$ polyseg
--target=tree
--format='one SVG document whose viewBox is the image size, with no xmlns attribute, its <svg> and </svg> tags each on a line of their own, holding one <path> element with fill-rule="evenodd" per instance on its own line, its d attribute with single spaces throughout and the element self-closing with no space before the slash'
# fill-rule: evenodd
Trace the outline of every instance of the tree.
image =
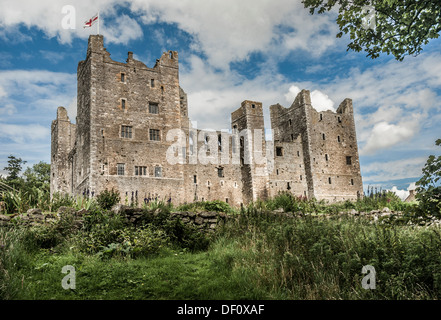
<svg viewBox="0 0 441 320">
<path fill-rule="evenodd" d="M 31 189 L 35 187 L 44 191 L 49 191 L 50 185 L 50 164 L 40 161 L 39 163 L 35 164 L 30 168 L 27 168 L 23 174 L 25 181 L 25 185 L 27 189 Z"/>
<path fill-rule="evenodd" d="M 8 172 L 8 176 L 6 178 L 7 183 L 13 185 L 11 186 L 16 186 L 21 184 L 22 182 L 20 176 L 19 176 L 24 164 L 26 164 L 26 161 L 24 161 L 20 158 L 16 158 L 15 156 L 11 155 L 8 158 L 8 166 L 3 169 Z"/>
<path fill-rule="evenodd" d="M 423 177 L 415 184 L 418 186 L 416 190 L 417 192 L 416 198 L 419 200 L 419 208 L 421 212 L 425 215 L 430 214 L 441 216 L 441 184 L 440 186 L 441 178 L 441 156 L 430 155 L 423 169 Z M 441 138 L 436 141 L 436 146 L 441 146 Z"/>
<path fill-rule="evenodd" d="M 317 13 L 321 14 L 338 6 L 338 13 L 337 21 L 340 31 L 336 36 L 340 38 L 344 34 L 349 34 L 351 41 L 348 45 L 348 50 L 359 52 L 364 49 L 368 53 L 367 57 L 378 58 L 381 52 L 394 55 L 397 60 L 402 61 L 406 55 L 417 55 L 421 52 L 424 45 L 428 44 L 429 40 L 438 38 L 441 31 L 441 2 L 437 0 L 303 0 L 304 8 L 309 8 L 311 14 Z"/>
</svg>

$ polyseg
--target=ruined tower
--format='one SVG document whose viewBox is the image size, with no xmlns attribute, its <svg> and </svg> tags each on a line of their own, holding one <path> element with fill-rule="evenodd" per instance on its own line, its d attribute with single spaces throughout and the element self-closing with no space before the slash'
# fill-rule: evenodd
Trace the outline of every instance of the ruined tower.
<svg viewBox="0 0 441 320">
<path fill-rule="evenodd" d="M 52 122 L 51 177 L 51 194 L 57 192 L 77 195 L 94 196 L 106 189 L 116 189 L 124 202 L 139 204 L 154 199 L 170 201 L 177 204 L 191 201 L 221 200 L 236 206 L 273 196 L 280 192 L 289 192 L 297 196 L 335 201 L 357 198 L 362 192 L 362 186 L 352 105 L 352 100 L 346 99 L 335 112 L 318 112 L 312 107 L 309 91 L 305 90 L 299 93 L 291 107 L 285 108 L 278 104 L 270 107 L 273 141 L 266 141 L 262 102 L 244 100 L 238 109 L 231 114 L 231 131 L 204 131 L 192 127 L 189 120 L 187 95 L 179 83 L 179 60 L 177 51 L 165 51 L 152 68 L 133 58 L 133 52 L 128 52 L 126 63 L 112 60 L 104 45 L 103 35 L 93 35 L 89 37 L 86 58 L 77 65 L 77 113 L 76 124 L 71 123 L 64 108 L 58 107 L 56 120 Z"/>
<path fill-rule="evenodd" d="M 238 132 L 240 152 L 240 164 L 243 186 L 243 194 L 245 202 L 255 201 L 259 199 L 264 199 L 268 197 L 269 178 L 267 168 L 266 147 L 264 121 L 262 103 L 254 101 L 244 100 L 239 109 L 232 113 L 231 120 L 233 131 Z"/>
<path fill-rule="evenodd" d="M 331 201 L 354 200 L 361 196 L 363 192 L 352 104 L 350 99 L 344 100 L 336 112 L 328 111 L 316 112 L 311 103 L 310 92 L 302 89 L 289 109 L 278 105 L 270 106 L 271 116 L 271 124 L 274 131 L 275 157 L 275 169 L 271 176 L 271 183 L 272 195 L 282 191 L 289 191 L 297 195 L 303 195 L 309 198 L 325 199 Z"/>
<path fill-rule="evenodd" d="M 70 122 L 67 111 L 64 107 L 58 107 L 57 112 L 57 118 L 52 122 L 51 129 L 51 173 L 50 186 L 51 194 L 56 192 L 63 193 L 72 193 L 72 188 L 71 164 L 68 160 L 69 154 L 73 147 L 75 142 L 76 130 L 76 126 Z"/>
</svg>

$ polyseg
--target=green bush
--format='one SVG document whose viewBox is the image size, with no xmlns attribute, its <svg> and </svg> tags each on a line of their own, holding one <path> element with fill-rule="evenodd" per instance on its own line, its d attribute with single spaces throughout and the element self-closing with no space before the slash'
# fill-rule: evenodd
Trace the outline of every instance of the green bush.
<svg viewBox="0 0 441 320">
<path fill-rule="evenodd" d="M 80 250 L 86 253 L 94 254 L 98 253 L 101 257 L 111 257 L 116 255 L 136 257 L 141 255 L 145 255 L 157 252 L 161 248 L 167 245 L 169 240 L 166 233 L 159 229 L 146 225 L 136 228 L 127 224 L 124 217 L 109 211 L 98 211 L 89 213 L 84 217 L 83 230 L 76 236 L 76 241 Z"/>
<path fill-rule="evenodd" d="M 170 208 L 164 204 L 152 210 L 144 209 L 144 213 L 141 219 L 141 224 L 154 227 L 165 232 L 171 243 L 180 248 L 187 249 L 194 251 L 203 250 L 207 249 L 210 241 L 208 236 L 203 232 L 202 232 L 194 226 L 182 223 L 180 219 L 170 217 Z"/>
<path fill-rule="evenodd" d="M 96 200 L 98 204 L 102 209 L 107 210 L 111 209 L 115 204 L 119 203 L 121 199 L 118 191 L 117 191 L 112 188 L 111 190 L 107 190 L 107 189 L 101 192 L 97 195 Z"/>
<path fill-rule="evenodd" d="M 114 242 L 118 242 L 117 239 L 120 233 L 127 225 L 124 217 L 111 211 L 106 211 L 97 209 L 86 213 L 83 217 L 83 226 L 80 234 L 78 235 L 77 240 L 82 251 L 92 253 L 98 252 L 101 248 L 109 245 Z"/>
<path fill-rule="evenodd" d="M 34 226 L 27 228 L 23 236 L 23 241 L 26 245 L 26 247 L 29 251 L 43 249 L 48 249 L 53 248 L 60 244 L 64 241 L 64 237 L 58 230 L 55 224 L 50 225 L 42 225 Z"/>
<path fill-rule="evenodd" d="M 202 232 L 194 226 L 185 224 L 179 219 L 173 219 L 171 220 L 167 220 L 165 224 L 162 227 L 163 229 L 170 239 L 172 243 L 184 249 L 188 249 L 191 251 L 198 251 L 205 250 L 209 247 L 210 240 L 209 236 Z"/>
<path fill-rule="evenodd" d="M 147 227 L 137 229 L 133 228 L 124 228 L 115 233 L 114 242 L 107 244 L 103 244 L 97 254 L 100 258 L 123 257 L 127 257 L 136 258 L 142 256 L 147 256 L 158 252 L 169 244 L 169 239 L 163 231 Z"/>
<path fill-rule="evenodd" d="M 267 214 L 254 209 L 244 212 L 238 222 L 228 223 L 221 238 L 237 244 L 238 258 L 243 256 L 242 250 L 250 254 L 247 259 L 232 259 L 236 269 L 245 268 L 254 269 L 260 274 L 256 276 L 261 285 L 273 290 L 277 287 L 290 299 L 441 299 L 441 257 L 438 252 L 441 245 L 441 234 L 439 228 L 422 228 L 403 226 L 372 224 L 367 220 L 350 217 L 333 217 L 326 219 L 310 216 L 293 219 Z M 373 265 L 377 271 L 376 290 L 364 290 L 361 286 L 362 275 L 361 270 L 364 265 Z"/>
<path fill-rule="evenodd" d="M 291 193 L 287 192 L 281 192 L 276 196 L 272 199 L 266 201 L 266 208 L 271 209 L 269 210 L 283 209 L 284 212 L 303 213 L 311 213 L 320 211 L 321 206 L 324 206 L 324 201 L 320 202 L 315 199 L 308 199 L 303 196 L 295 196 Z"/>
<path fill-rule="evenodd" d="M 230 205 L 225 202 L 219 200 L 215 200 L 213 201 L 209 201 L 203 202 L 203 206 L 205 210 L 210 211 L 221 212 L 228 213 L 232 211 L 232 209 Z"/>
<path fill-rule="evenodd" d="M 75 202 L 74 199 L 70 195 L 66 194 L 58 193 L 59 192 L 55 193 L 54 193 L 51 200 L 50 209 L 51 212 L 57 212 L 60 207 L 73 207 Z"/>
<path fill-rule="evenodd" d="M 232 213 L 236 211 L 227 203 L 219 200 L 214 200 L 212 201 L 205 201 L 195 202 L 187 204 L 183 204 L 177 207 L 176 211 L 189 211 L 196 212 L 207 211 L 211 211 L 227 213 Z"/>
</svg>

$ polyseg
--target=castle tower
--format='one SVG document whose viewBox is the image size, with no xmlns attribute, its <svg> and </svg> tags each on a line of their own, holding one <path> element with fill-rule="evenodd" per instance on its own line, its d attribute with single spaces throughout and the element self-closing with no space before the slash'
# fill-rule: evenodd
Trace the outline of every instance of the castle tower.
<svg viewBox="0 0 441 320">
<path fill-rule="evenodd" d="M 58 107 L 57 112 L 57 118 L 52 122 L 51 131 L 51 168 L 50 191 L 51 195 L 58 192 L 64 194 L 71 193 L 72 183 L 71 171 L 72 171 L 71 165 L 68 159 L 69 154 L 73 147 L 75 140 L 75 135 L 76 129 L 75 125 L 70 122 L 67 111 L 64 107 Z"/>
<path fill-rule="evenodd" d="M 363 195 L 362 185 L 352 103 L 350 99 L 344 100 L 336 112 L 328 111 L 317 112 L 311 104 L 310 91 L 302 90 L 297 96 L 290 108 L 284 108 L 278 104 L 270 107 L 272 127 L 274 131 L 275 157 L 275 169 L 270 177 L 271 181 L 271 196 L 275 195 L 281 191 L 288 191 L 297 196 L 304 196 L 332 201 L 354 200 Z"/>
<path fill-rule="evenodd" d="M 314 183 L 314 196 L 319 199 L 323 199 L 331 201 L 354 200 L 363 195 L 362 181 L 360 169 L 359 158 L 352 101 L 351 99 L 345 99 L 334 113 L 330 110 L 318 112 L 311 106 L 307 110 L 307 114 L 310 137 L 311 163 L 311 172 Z"/>
<path fill-rule="evenodd" d="M 285 108 L 278 104 L 270 106 L 271 127 L 273 131 L 274 151 L 274 168 L 271 173 L 271 195 L 274 196 L 281 192 L 289 192 L 297 196 L 305 196 L 309 198 L 314 197 L 314 181 L 311 174 L 310 143 L 310 136 L 308 122 L 308 115 L 307 111 L 311 106 L 310 92 L 306 90 L 302 90 L 297 96 L 290 108 Z"/>
<path fill-rule="evenodd" d="M 259 199 L 266 199 L 269 195 L 268 191 L 269 179 L 267 168 L 266 147 L 264 123 L 262 103 L 253 101 L 246 100 L 242 102 L 241 107 L 231 114 L 231 121 L 233 133 L 237 132 L 240 143 L 240 164 L 243 187 L 243 198 L 244 202 L 255 201 Z"/>
<path fill-rule="evenodd" d="M 77 112 L 76 125 L 70 122 L 65 108 L 59 107 L 51 130 L 51 194 L 58 192 L 91 196 L 112 188 L 118 190 L 123 202 L 142 204 L 144 200 L 170 200 L 174 203 L 211 200 L 222 200 L 237 206 L 288 191 L 294 195 L 333 201 L 355 199 L 363 194 L 352 102 L 349 98 L 342 102 L 336 112 L 328 111 L 319 112 L 311 105 L 310 91 L 302 90 L 288 109 L 277 104 L 270 107 L 273 141 L 266 142 L 262 103 L 248 100 L 243 101 L 238 109 L 231 114 L 232 133 L 221 131 L 206 131 L 193 128 L 189 120 L 187 94 L 180 86 L 178 53 L 174 51 L 163 52 L 152 68 L 135 59 L 130 51 L 125 62 L 113 61 L 104 46 L 103 35 L 90 35 L 86 58 L 77 65 Z"/>
<path fill-rule="evenodd" d="M 115 188 L 120 191 L 122 199 L 136 197 L 140 202 L 149 195 L 168 199 L 172 189 L 177 191 L 173 194 L 178 199 L 183 197 L 184 191 L 180 187 L 183 182 L 183 171 L 182 164 L 170 164 L 167 160 L 167 151 L 174 141 L 167 141 L 167 133 L 173 129 L 181 129 L 182 122 L 188 123 L 186 96 L 179 86 L 179 74 L 178 53 L 174 51 L 164 52 L 153 68 L 149 68 L 143 62 L 133 59 L 133 53 L 129 51 L 126 63 L 113 61 L 103 45 L 103 35 L 91 35 L 89 39 L 86 59 L 78 64 L 78 89 L 77 148 L 75 152 L 74 189 L 77 194 L 97 193 L 105 189 Z"/>
</svg>

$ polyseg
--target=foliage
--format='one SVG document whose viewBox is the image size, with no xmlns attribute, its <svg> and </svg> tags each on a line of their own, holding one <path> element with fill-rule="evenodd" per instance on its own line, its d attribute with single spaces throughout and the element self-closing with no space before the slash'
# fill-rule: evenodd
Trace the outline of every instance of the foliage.
<svg viewBox="0 0 441 320">
<path fill-rule="evenodd" d="M 167 205 L 144 209 L 142 225 L 134 227 L 127 223 L 124 216 L 97 207 L 84 215 L 82 229 L 77 229 L 72 215 L 62 215 L 60 221 L 41 226 L 0 228 L 0 299 L 147 299 L 337 299 L 441 299 L 441 259 L 439 255 L 441 244 L 441 230 L 436 227 L 420 227 L 373 224 L 368 220 L 343 216 L 324 218 L 307 214 L 293 219 L 270 213 L 278 205 L 305 205 L 309 201 L 296 199 L 284 194 L 274 201 L 256 203 L 244 209 L 237 219 L 231 219 L 205 244 L 201 237 L 202 233 L 185 225 L 178 219 L 172 219 Z M 75 266 L 81 284 L 76 291 L 60 290 L 60 269 L 67 264 Z M 376 290 L 365 290 L 361 287 L 362 265 L 373 265 L 377 273 Z M 327 204 L 311 200 L 308 206 L 323 209 Z M 356 206 L 354 202 L 342 202 L 337 208 Z"/>
<path fill-rule="evenodd" d="M 169 240 L 163 231 L 147 227 L 145 227 L 140 229 L 128 228 L 121 229 L 116 238 L 117 243 L 113 242 L 107 245 L 101 247 L 97 255 L 102 258 L 108 258 L 118 256 L 122 257 L 126 256 L 134 258 L 141 256 L 147 256 L 158 252 L 169 244 Z"/>
<path fill-rule="evenodd" d="M 23 174 L 24 178 L 24 186 L 26 190 L 33 189 L 37 189 L 41 190 L 45 192 L 50 192 L 50 164 L 40 161 L 39 163 L 35 164 L 31 167 L 29 167 L 25 170 Z"/>
<path fill-rule="evenodd" d="M 199 231 L 195 226 L 185 224 L 179 219 L 171 218 L 170 213 L 170 207 L 162 203 L 158 207 L 150 209 L 144 209 L 144 213 L 141 219 L 142 225 L 152 226 L 153 227 L 164 231 L 172 244 L 182 249 L 186 249 L 193 251 L 205 250 L 208 248 L 210 241 L 209 237 L 204 233 Z"/>
<path fill-rule="evenodd" d="M 11 155 L 8 158 L 8 166 L 4 167 L 4 170 L 8 172 L 8 176 L 6 177 L 6 181 L 10 182 L 13 186 L 19 183 L 19 179 L 20 171 L 21 173 L 23 167 L 26 163 L 26 161 L 24 161 L 20 158 L 16 158 L 15 156 Z"/>
<path fill-rule="evenodd" d="M 271 210 L 283 209 L 284 212 L 292 212 L 301 215 L 317 213 L 337 214 L 341 212 L 353 209 L 360 212 L 368 212 L 374 210 L 380 210 L 386 207 L 394 211 L 404 211 L 411 207 L 411 205 L 404 202 L 394 193 L 389 191 L 363 197 L 354 201 L 347 200 L 342 202 L 332 203 L 328 203 L 323 200 L 319 201 L 313 198 L 311 199 L 301 196 L 295 196 L 288 192 L 282 192 L 273 198 L 266 201 L 262 201 L 251 204 L 248 208 L 257 208 Z"/>
<path fill-rule="evenodd" d="M 306 197 L 300 196 L 295 196 L 291 193 L 287 192 L 281 192 L 273 199 L 267 200 L 265 207 L 270 210 L 283 209 L 284 212 L 288 212 L 299 213 L 303 214 L 317 212 L 319 207 L 319 203 L 316 199 L 312 199 L 308 200 Z M 320 202 L 320 204 L 324 205 L 324 202 Z"/>
<path fill-rule="evenodd" d="M 17 192 L 5 192 L 2 197 L 4 198 L 3 201 L 7 202 L 7 212 L 11 214 L 15 212 L 25 212 L 30 208 L 38 207 L 43 210 L 51 210 L 50 189 L 50 165 L 43 162 L 40 162 L 26 169 L 21 178 L 20 174 L 23 165 L 27 162 L 21 159 L 11 155 L 9 157 L 8 166 L 4 169 L 9 172 L 9 174 L 5 181 L 10 186 L 19 191 Z"/>
<path fill-rule="evenodd" d="M 51 212 L 57 212 L 60 207 L 73 207 L 75 203 L 75 202 L 74 198 L 67 194 L 64 194 L 57 192 L 53 194 L 50 204 L 50 208 L 49 208 Z"/>
<path fill-rule="evenodd" d="M 77 196 L 74 203 L 73 204 L 73 208 L 75 208 L 77 210 L 85 209 L 89 211 L 91 210 L 95 210 L 98 205 L 96 200 L 94 198 L 90 198 L 85 196 L 78 195 L 80 196 Z"/>
<path fill-rule="evenodd" d="M 344 0 L 303 0 L 304 8 L 309 8 L 311 14 L 318 13 L 323 13 L 337 7 L 338 11 L 337 23 L 340 30 L 336 37 L 342 37 L 343 33 L 349 34 L 351 41 L 347 48 L 358 52 L 364 49 L 368 57 L 375 58 L 379 57 L 381 53 L 393 54 L 397 60 L 403 60 L 405 55 L 418 55 L 422 50 L 423 46 L 428 44 L 429 40 L 438 38 L 441 30 L 441 6 L 439 0 L 428 0 L 424 1 L 414 0 L 358 0 L 354 1 Z M 366 26 L 367 21 L 372 17 L 372 13 L 365 9 L 367 5 L 375 8 L 375 27 L 370 28 Z"/>
<path fill-rule="evenodd" d="M 423 216 L 433 215 L 434 216 L 441 217 L 441 183 L 440 185 L 441 177 L 441 156 L 430 155 L 422 171 L 423 175 L 417 183 L 417 193 L 416 197 L 419 202 L 418 213 Z M 436 146 L 441 146 L 441 138 L 436 141 Z"/>
<path fill-rule="evenodd" d="M 26 212 L 29 208 L 29 204 L 31 201 L 31 197 L 27 194 L 21 191 L 17 192 L 9 191 L 8 192 L 4 192 L 2 197 L 5 204 L 6 213 L 11 214 L 18 212 Z"/>
<path fill-rule="evenodd" d="M 217 212 L 232 213 L 236 211 L 227 203 L 219 200 L 214 200 L 212 201 L 205 201 L 195 202 L 187 204 L 183 204 L 177 207 L 177 211 L 190 211 L 194 212 L 207 211 L 213 211 Z"/>
<path fill-rule="evenodd" d="M 373 225 L 367 220 L 348 217 L 340 217 L 325 219 L 310 216 L 294 219 L 279 217 L 255 208 L 248 208 L 238 221 L 230 222 L 223 231 L 221 241 L 234 244 L 233 254 L 224 255 L 223 263 L 230 265 L 232 274 L 245 270 L 255 270 L 255 283 L 279 295 L 283 295 L 288 299 L 439 299 L 441 295 L 441 280 L 439 248 L 441 241 L 439 228 L 421 228 L 385 225 Z M 364 290 L 361 285 L 362 275 L 361 270 L 364 265 L 373 265 L 376 270 L 376 290 Z"/>
<path fill-rule="evenodd" d="M 111 209 L 115 204 L 119 203 L 121 199 L 118 191 L 117 191 L 112 188 L 111 190 L 104 190 L 97 195 L 96 200 L 98 204 L 102 209 L 107 210 Z"/>
</svg>

